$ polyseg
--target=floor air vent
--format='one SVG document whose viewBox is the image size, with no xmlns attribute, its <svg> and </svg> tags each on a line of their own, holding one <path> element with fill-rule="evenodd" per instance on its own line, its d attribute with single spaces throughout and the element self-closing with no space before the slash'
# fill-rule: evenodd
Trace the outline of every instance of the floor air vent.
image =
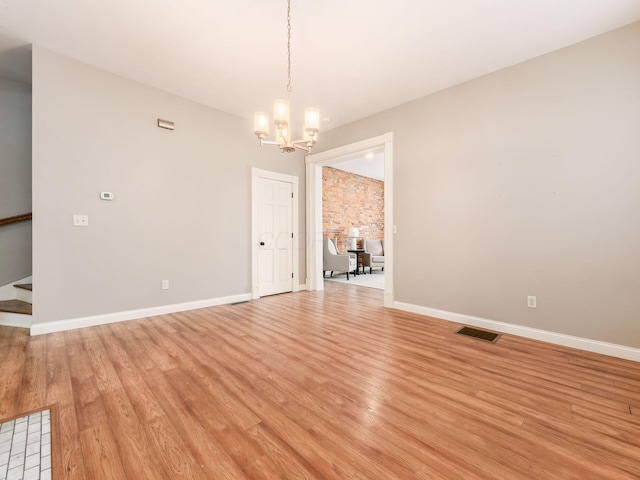
<svg viewBox="0 0 640 480">
<path fill-rule="evenodd" d="M 491 343 L 495 343 L 499 338 L 500 334 L 484 330 L 482 330 L 470 327 L 464 327 L 454 333 L 458 334 L 463 335 Z"/>
</svg>

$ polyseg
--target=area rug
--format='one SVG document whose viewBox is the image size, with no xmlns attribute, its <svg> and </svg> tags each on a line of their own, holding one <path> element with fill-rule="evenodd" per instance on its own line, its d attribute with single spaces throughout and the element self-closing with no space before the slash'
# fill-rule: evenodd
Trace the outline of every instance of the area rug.
<svg viewBox="0 0 640 480">
<path fill-rule="evenodd" d="M 354 285 L 384 290 L 385 277 L 385 273 L 379 270 L 374 270 L 372 274 L 362 274 L 355 276 L 350 273 L 348 281 L 345 274 L 336 274 L 330 279 L 327 273 L 326 281 L 336 282 L 341 284 Z"/>
</svg>

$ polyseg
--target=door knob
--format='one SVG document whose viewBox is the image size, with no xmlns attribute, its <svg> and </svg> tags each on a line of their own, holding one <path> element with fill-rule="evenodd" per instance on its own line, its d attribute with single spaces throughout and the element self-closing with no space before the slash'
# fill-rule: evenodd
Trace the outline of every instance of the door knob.
<svg viewBox="0 0 640 480">
<path fill-rule="evenodd" d="M 264 246 L 266 244 L 264 242 L 260 242 L 260 246 Z"/>
</svg>

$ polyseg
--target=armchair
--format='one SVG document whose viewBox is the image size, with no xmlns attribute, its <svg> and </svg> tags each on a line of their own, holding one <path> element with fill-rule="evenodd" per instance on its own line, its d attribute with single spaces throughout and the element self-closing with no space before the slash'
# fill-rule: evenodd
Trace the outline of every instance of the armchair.
<svg viewBox="0 0 640 480">
<path fill-rule="evenodd" d="M 330 271 L 332 277 L 334 271 L 347 272 L 347 280 L 349 280 L 349 272 L 355 272 L 357 265 L 357 259 L 351 255 L 345 254 L 339 254 L 333 239 L 325 238 L 323 240 L 323 277 L 327 271 Z"/>
<path fill-rule="evenodd" d="M 364 245 L 365 253 L 362 254 L 363 269 L 368 265 L 372 274 L 372 267 L 382 267 L 382 271 L 384 271 L 384 240 L 372 240 L 364 239 Z"/>
</svg>

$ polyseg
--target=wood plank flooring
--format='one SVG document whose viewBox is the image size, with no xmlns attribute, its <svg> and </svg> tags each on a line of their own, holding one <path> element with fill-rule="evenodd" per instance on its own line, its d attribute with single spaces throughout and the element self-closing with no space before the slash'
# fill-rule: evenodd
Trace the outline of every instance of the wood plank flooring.
<svg viewBox="0 0 640 480">
<path fill-rule="evenodd" d="M 501 479 L 640 479 L 640 364 L 506 335 L 492 345 L 455 334 L 458 324 L 382 308 L 382 291 L 327 282 L 326 292 L 304 292 L 274 296 L 234 306 L 223 306 L 29 338 L 23 330 L 0 326 L 0 420 L 56 403 L 58 412 L 60 456 L 65 479 L 266 479 L 291 478 L 322 479 Z"/>
</svg>

